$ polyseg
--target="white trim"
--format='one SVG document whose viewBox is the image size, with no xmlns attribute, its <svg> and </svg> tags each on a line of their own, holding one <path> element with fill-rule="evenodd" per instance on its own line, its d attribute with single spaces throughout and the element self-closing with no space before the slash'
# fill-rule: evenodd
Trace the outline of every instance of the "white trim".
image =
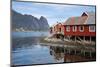
<svg viewBox="0 0 100 67">
<path fill-rule="evenodd" d="M 89 26 L 89 32 L 95 32 L 95 26 Z M 93 30 L 90 28 L 93 27 Z"/>
<path fill-rule="evenodd" d="M 74 32 L 78 31 L 77 30 L 77 26 L 72 26 L 73 33 Z"/>
<path fill-rule="evenodd" d="M 84 26 L 79 26 L 79 31 L 82 32 L 84 31 Z M 83 27 L 83 30 L 81 30 L 81 27 Z"/>
<path fill-rule="evenodd" d="M 66 31 L 69 32 L 70 32 L 70 26 L 66 26 Z"/>
</svg>

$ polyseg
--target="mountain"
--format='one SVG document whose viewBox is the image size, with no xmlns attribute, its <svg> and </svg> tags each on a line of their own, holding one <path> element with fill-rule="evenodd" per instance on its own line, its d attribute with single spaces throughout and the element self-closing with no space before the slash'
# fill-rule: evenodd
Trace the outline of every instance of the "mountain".
<svg viewBox="0 0 100 67">
<path fill-rule="evenodd" d="M 17 12 L 13 10 L 12 11 L 12 24 L 11 22 L 12 26 L 12 31 L 48 31 L 49 30 L 49 26 L 48 22 L 46 18 L 42 16 L 38 19 L 38 18 L 31 15 L 25 15 L 27 14 L 24 15 Z"/>
</svg>

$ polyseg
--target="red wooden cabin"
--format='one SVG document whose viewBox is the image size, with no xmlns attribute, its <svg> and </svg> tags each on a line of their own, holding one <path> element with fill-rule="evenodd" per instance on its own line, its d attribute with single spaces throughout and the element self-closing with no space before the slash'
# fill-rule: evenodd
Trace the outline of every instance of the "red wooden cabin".
<svg viewBox="0 0 100 67">
<path fill-rule="evenodd" d="M 65 22 L 61 23 L 58 23 L 52 27 L 53 33 L 54 34 L 60 34 L 64 35 L 64 37 L 69 36 L 73 37 L 71 36 L 75 36 L 84 37 L 82 36 L 87 37 L 94 37 L 94 39 L 96 35 L 96 31 L 95 27 L 96 29 L 95 25 L 96 27 L 95 20 L 95 13 L 93 12 L 85 12 L 80 16 L 76 17 L 72 17 L 68 18 Z"/>
</svg>

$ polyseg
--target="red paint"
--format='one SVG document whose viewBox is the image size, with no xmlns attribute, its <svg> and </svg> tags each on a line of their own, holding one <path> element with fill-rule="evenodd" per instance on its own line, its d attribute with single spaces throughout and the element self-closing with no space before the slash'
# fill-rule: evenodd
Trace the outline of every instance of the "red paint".
<svg viewBox="0 0 100 67">
<path fill-rule="evenodd" d="M 70 25 L 70 32 L 67 32 L 66 30 L 66 26 L 64 26 L 64 35 L 67 36 L 96 36 L 96 32 L 89 32 L 89 25 L 83 25 L 81 26 L 84 26 L 84 31 L 82 32 L 80 32 L 79 27 L 80 25 L 76 25 L 77 27 L 77 28 L 76 32 L 73 32 L 72 27 L 72 25 Z M 75 25 L 74 24 L 74 26 L 75 26 Z"/>
<path fill-rule="evenodd" d="M 63 25 L 60 23 L 56 24 L 53 28 L 54 29 L 53 32 L 54 34 L 58 34 L 58 32 L 64 33 L 62 34 L 65 36 L 96 36 L 96 32 L 94 31 L 95 32 L 90 32 L 89 30 L 89 26 L 91 25 L 95 26 L 95 24 L 87 24 L 84 22 L 87 20 L 88 16 L 86 13 L 83 13 L 81 17 L 78 17 L 78 22 L 77 20 L 78 25 L 77 26 L 75 22 L 76 18 L 75 17 L 71 17 L 71 19 L 69 25 L 70 23 L 69 27 L 70 25 L 70 31 L 68 32 L 66 31 L 66 27 L 68 24 L 66 25 L 67 24 Z M 80 30 L 79 26 L 83 26 L 84 27 L 84 31 L 82 33 Z M 72 28 L 74 26 L 78 27 L 76 28 L 78 29 L 74 32 Z M 67 22 L 66 21 L 66 23 L 67 23 Z"/>
<path fill-rule="evenodd" d="M 67 32 L 66 29 L 66 25 L 62 25 L 61 23 L 57 23 L 59 24 L 55 25 L 53 29 L 55 28 L 56 29 L 52 32 L 56 34 L 57 34 L 57 32 L 63 32 L 64 34 L 64 36 L 96 36 L 96 32 L 89 32 L 89 26 L 91 25 L 69 25 L 70 27 L 70 32 Z M 80 32 L 80 30 L 79 26 L 84 26 L 84 31 L 82 32 Z M 75 26 L 77 27 L 77 29 L 74 33 L 72 27 Z M 61 31 L 60 30 L 61 27 Z M 94 25 L 95 27 L 95 24 Z"/>
</svg>

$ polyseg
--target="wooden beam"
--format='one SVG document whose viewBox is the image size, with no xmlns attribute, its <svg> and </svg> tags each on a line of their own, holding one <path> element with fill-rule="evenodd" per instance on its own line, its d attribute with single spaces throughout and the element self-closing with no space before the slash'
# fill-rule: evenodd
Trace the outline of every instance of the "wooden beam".
<svg viewBox="0 0 100 67">
<path fill-rule="evenodd" d="M 90 43 L 91 41 L 91 35 L 90 37 Z"/>
<path fill-rule="evenodd" d="M 83 36 L 83 40 L 85 41 L 85 36 Z"/>
<path fill-rule="evenodd" d="M 75 43 L 76 41 L 76 35 L 75 37 Z"/>
</svg>

